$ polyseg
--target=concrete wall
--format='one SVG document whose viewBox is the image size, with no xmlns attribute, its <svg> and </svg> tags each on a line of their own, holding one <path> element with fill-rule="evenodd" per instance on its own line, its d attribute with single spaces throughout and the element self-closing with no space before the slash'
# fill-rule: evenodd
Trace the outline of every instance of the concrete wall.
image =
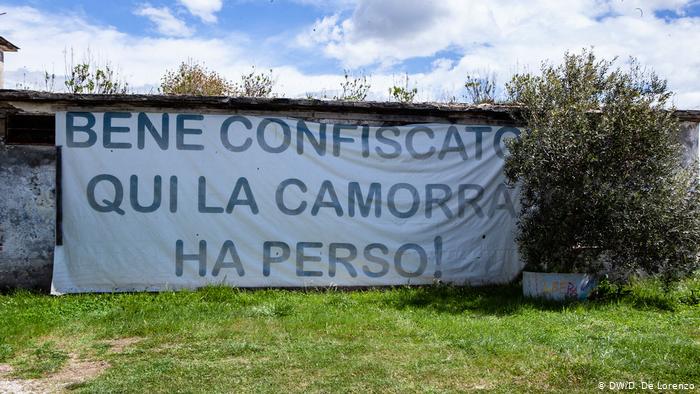
<svg viewBox="0 0 700 394">
<path fill-rule="evenodd" d="M 9 146 L 0 141 L 0 250 L 0 289 L 15 288 L 32 288 L 45 290 L 49 288 L 51 278 L 55 220 L 55 147 Z"/>
<path fill-rule="evenodd" d="M 693 164 L 700 158 L 700 146 L 699 142 L 700 136 L 700 123 L 696 122 L 682 122 L 681 127 L 680 140 L 684 147 L 683 158 L 683 164 L 686 166 Z"/>
</svg>

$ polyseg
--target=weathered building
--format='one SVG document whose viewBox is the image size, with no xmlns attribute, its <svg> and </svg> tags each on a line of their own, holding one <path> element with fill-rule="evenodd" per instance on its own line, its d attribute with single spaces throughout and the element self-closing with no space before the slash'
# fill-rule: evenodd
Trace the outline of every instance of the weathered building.
<svg viewBox="0 0 700 394">
<path fill-rule="evenodd" d="M 0 89 L 4 89 L 4 52 L 16 52 L 19 48 L 4 38 L 0 36 Z"/>
<path fill-rule="evenodd" d="M 0 200 L 0 288 L 22 287 L 48 289 L 51 276 L 56 222 L 61 220 L 56 208 L 60 193 L 56 187 L 56 149 L 54 145 L 55 123 L 54 114 L 59 111 L 84 110 L 163 112 L 187 112 L 262 115 L 296 118 L 318 122 L 378 125 L 396 125 L 420 123 L 446 123 L 520 126 L 517 107 L 501 106 L 481 106 L 324 101 L 314 100 L 138 95 L 77 95 L 8 90 L 0 90 L 0 185 L 2 196 Z M 685 147 L 684 158 L 686 163 L 691 163 L 698 158 L 698 143 L 700 111 L 678 111 L 677 115 L 682 122 L 681 139 Z"/>
</svg>

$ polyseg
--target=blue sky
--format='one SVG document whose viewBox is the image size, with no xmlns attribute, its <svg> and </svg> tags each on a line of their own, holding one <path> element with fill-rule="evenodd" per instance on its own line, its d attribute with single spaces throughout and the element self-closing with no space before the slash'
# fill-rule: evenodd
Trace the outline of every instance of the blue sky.
<svg viewBox="0 0 700 394">
<path fill-rule="evenodd" d="M 221 9 L 212 13 L 216 18 L 216 22 L 209 22 L 189 12 L 186 6 L 176 1 L 106 0 L 79 1 L 71 0 L 27 0 L 23 1 L 7 1 L 3 4 L 30 6 L 50 13 L 78 15 L 99 25 L 112 25 L 124 32 L 138 36 L 159 35 L 156 24 L 143 17 L 136 17 L 133 12 L 146 6 L 158 9 L 168 8 L 172 14 L 195 30 L 195 34 L 202 36 L 212 36 L 223 35 L 231 31 L 241 31 L 253 36 L 263 37 L 286 33 L 313 24 L 316 19 L 324 15 L 323 9 L 312 5 L 285 1 L 237 1 L 221 2 Z"/>
<path fill-rule="evenodd" d="M 700 109 L 700 1 L 668 0 L 536 0 L 525 2 L 514 0 L 490 1 L 454 0 L 113 0 L 0 0 L 0 33 L 21 48 L 19 53 L 6 55 L 6 87 L 26 86 L 42 88 L 44 70 L 63 75 L 71 54 L 79 60 L 89 50 L 94 58 L 115 65 L 136 91 L 154 92 L 163 73 L 190 57 L 234 80 L 252 68 L 271 69 L 277 82 L 276 93 L 291 97 L 335 94 L 342 79 L 343 70 L 370 75 L 373 99 L 387 99 L 388 88 L 408 73 L 410 85 L 419 88 L 418 100 L 431 101 L 462 97 L 465 76 L 495 72 L 499 81 L 504 83 L 514 72 L 535 71 L 542 60 L 558 61 L 565 51 L 593 47 L 599 56 L 626 59 L 631 55 L 669 79 L 670 87 L 677 92 L 675 102 L 679 107 Z"/>
</svg>

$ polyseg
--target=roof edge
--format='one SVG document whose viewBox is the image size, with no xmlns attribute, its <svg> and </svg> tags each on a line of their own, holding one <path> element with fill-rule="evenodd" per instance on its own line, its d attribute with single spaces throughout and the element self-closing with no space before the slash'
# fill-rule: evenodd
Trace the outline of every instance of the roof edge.
<svg viewBox="0 0 700 394">
<path fill-rule="evenodd" d="M 0 36 L 0 50 L 6 52 L 17 52 L 20 48 L 10 42 L 6 39 L 4 37 Z"/>
<path fill-rule="evenodd" d="M 467 104 L 429 103 L 412 103 L 408 104 L 395 102 L 356 101 L 282 98 L 262 98 L 244 97 L 134 94 L 82 94 L 45 92 L 25 90 L 0 89 L 0 101 L 34 102 L 43 104 L 84 105 L 100 106 L 113 105 L 131 105 L 140 107 L 189 108 L 272 110 L 303 110 L 331 112 L 335 111 L 357 113 L 401 114 L 412 115 L 449 117 L 456 116 L 460 117 L 472 115 L 520 120 L 520 107 L 516 105 L 492 104 L 471 105 Z M 674 110 L 680 121 L 700 122 L 700 110 Z"/>
</svg>

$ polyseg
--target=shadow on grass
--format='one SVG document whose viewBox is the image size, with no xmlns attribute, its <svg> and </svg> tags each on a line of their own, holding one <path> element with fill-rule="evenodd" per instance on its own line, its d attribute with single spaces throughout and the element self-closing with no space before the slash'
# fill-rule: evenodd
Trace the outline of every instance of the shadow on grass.
<svg viewBox="0 0 700 394">
<path fill-rule="evenodd" d="M 296 289 L 264 289 L 234 288 L 223 286 L 207 286 L 199 289 L 174 292 L 149 293 L 88 294 L 66 296 L 55 298 L 33 291 L 17 290 L 10 292 L 26 302 L 34 304 L 44 302 L 64 311 L 102 308 L 114 304 L 136 305 L 154 303 L 179 304 L 224 303 L 252 307 L 253 313 L 263 316 L 285 316 L 291 313 L 290 305 L 296 302 L 304 302 L 305 295 L 325 297 L 333 305 L 347 306 L 362 303 L 375 304 L 396 309 L 416 309 L 429 310 L 440 313 L 457 314 L 467 313 L 498 316 L 515 314 L 525 310 L 533 310 L 559 312 L 573 308 L 595 309 L 613 305 L 623 304 L 636 309 L 662 311 L 673 311 L 683 307 L 700 308 L 700 275 L 681 282 L 672 292 L 666 292 L 658 282 L 646 281 L 619 288 L 615 291 L 599 288 L 591 300 L 559 302 L 523 297 L 521 283 L 517 280 L 509 284 L 468 287 L 441 284 L 425 286 L 402 286 L 371 288 L 345 288 L 327 287 Z M 366 294 L 359 297 L 350 296 L 354 292 Z"/>
<path fill-rule="evenodd" d="M 524 309 L 533 309 L 543 311 L 563 311 L 573 307 L 589 309 L 594 309 L 612 305 L 624 304 L 639 310 L 672 311 L 687 307 L 695 308 L 700 306 L 700 280 L 692 279 L 680 283 L 676 290 L 668 292 L 663 291 L 659 283 L 651 281 L 631 285 L 614 292 L 606 288 L 599 288 L 585 301 L 573 300 L 561 302 L 523 297 L 520 281 L 502 285 L 490 285 L 478 287 L 464 287 L 444 285 L 397 289 L 385 301 L 386 305 L 399 309 L 423 308 L 442 313 L 458 314 L 468 312 L 484 315 L 508 315 L 517 313 Z"/>
<path fill-rule="evenodd" d="M 492 285 L 476 287 L 463 287 L 444 285 L 415 288 L 403 288 L 395 290 L 392 295 L 385 300 L 386 305 L 399 309 L 412 309 L 421 308 L 443 313 L 459 314 L 467 312 L 485 315 L 508 315 L 516 313 L 524 308 L 552 311 L 561 311 L 575 304 L 587 305 L 592 303 L 579 301 L 559 302 L 525 298 L 522 294 L 522 289 L 520 283 L 513 283 L 502 285 Z"/>
</svg>

